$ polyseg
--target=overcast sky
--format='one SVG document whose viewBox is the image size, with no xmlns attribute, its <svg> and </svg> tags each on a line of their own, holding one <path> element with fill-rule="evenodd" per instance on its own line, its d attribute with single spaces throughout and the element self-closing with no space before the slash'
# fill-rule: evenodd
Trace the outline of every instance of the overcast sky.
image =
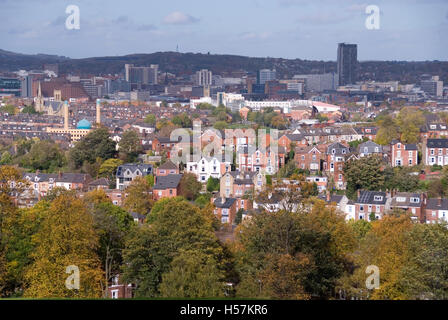
<svg viewBox="0 0 448 320">
<path fill-rule="evenodd" d="M 175 51 L 178 44 L 180 52 L 247 55 L 245 56 L 296 58 L 318 60 L 336 60 L 337 42 L 358 43 L 358 60 L 448 60 L 448 0 L 288 0 L 117 0 L 0 0 L 0 49 L 29 54 L 42 53 L 62 55 L 75 58 L 122 55 L 136 53 L 150 53 L 160 51 Z M 378 6 L 381 12 L 379 30 L 369 30 L 365 27 L 366 7 L 373 4 Z M 67 5 L 77 5 L 80 10 L 80 30 L 66 30 L 65 22 L 68 16 L 65 12 Z"/>
</svg>

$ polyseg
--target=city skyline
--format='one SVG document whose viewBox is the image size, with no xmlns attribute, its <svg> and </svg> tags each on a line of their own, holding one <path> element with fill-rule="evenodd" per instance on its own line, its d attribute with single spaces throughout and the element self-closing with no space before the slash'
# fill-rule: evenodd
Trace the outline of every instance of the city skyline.
<svg viewBox="0 0 448 320">
<path fill-rule="evenodd" d="M 26 1 L 0 0 L 1 9 L 0 16 L 3 22 L 0 27 L 3 36 L 2 49 L 25 54 L 35 54 L 40 53 L 62 55 L 72 58 L 125 55 L 136 53 L 149 53 L 163 51 L 173 51 L 216 54 L 230 54 L 254 57 L 271 57 L 293 59 L 336 61 L 335 45 L 340 42 L 359 44 L 358 60 L 405 60 L 409 61 L 448 60 L 448 56 L 443 36 L 448 33 L 448 2 L 441 0 L 419 1 L 378 1 L 367 3 L 361 0 L 350 0 L 337 3 L 333 0 L 322 0 L 321 6 L 302 0 L 278 0 L 270 2 L 255 0 L 239 3 L 230 0 L 224 4 L 216 3 L 212 9 L 201 0 L 185 3 L 178 0 L 155 4 L 137 0 L 125 4 L 100 0 L 93 4 L 80 0 L 63 3 L 54 0 Z M 65 12 L 67 5 L 77 5 L 80 9 L 80 30 L 67 30 L 64 25 L 68 16 Z M 381 21 L 379 30 L 368 30 L 364 24 L 368 16 L 365 11 L 369 4 L 378 5 Z"/>
</svg>

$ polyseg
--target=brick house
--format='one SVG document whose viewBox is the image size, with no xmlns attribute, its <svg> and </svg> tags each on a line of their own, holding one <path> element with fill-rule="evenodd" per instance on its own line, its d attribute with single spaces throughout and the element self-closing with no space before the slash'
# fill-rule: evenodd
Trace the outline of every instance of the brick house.
<svg viewBox="0 0 448 320">
<path fill-rule="evenodd" d="M 406 167 L 414 166 L 418 164 L 418 149 L 416 144 L 404 144 L 397 140 L 393 140 L 391 143 L 391 167 L 395 167 L 399 166 Z"/>
<path fill-rule="evenodd" d="M 89 174 L 75 173 L 59 173 L 53 182 L 55 182 L 54 187 L 62 187 L 68 190 L 72 190 L 87 191 L 88 189 L 88 184 L 93 180 Z"/>
<path fill-rule="evenodd" d="M 165 176 L 171 174 L 179 174 L 179 169 L 177 165 L 172 162 L 173 161 L 168 160 L 157 168 L 156 169 L 156 176 Z"/>
<path fill-rule="evenodd" d="M 338 142 L 328 145 L 326 152 L 326 161 L 324 164 L 324 169 L 328 176 L 332 178 L 337 189 L 345 189 L 346 184 L 343 171 L 345 163 L 348 160 L 350 152 L 350 148 L 348 146 Z"/>
<path fill-rule="evenodd" d="M 164 198 L 169 198 L 176 197 L 179 193 L 179 186 L 182 175 L 180 174 L 172 174 L 164 176 L 155 176 L 155 184 L 153 188 L 153 196 L 154 200 L 158 200 Z"/>
<path fill-rule="evenodd" d="M 254 172 L 250 172 L 230 171 L 225 173 L 220 180 L 220 196 L 224 198 L 240 198 L 244 196 L 248 192 L 260 191 L 266 183 L 266 177 L 261 173 Z"/>
<path fill-rule="evenodd" d="M 234 222 L 236 215 L 237 210 L 236 207 L 237 202 L 236 199 L 232 198 L 217 198 L 212 202 L 215 206 L 214 213 L 222 223 L 227 223 L 231 224 Z"/>
<path fill-rule="evenodd" d="M 428 139 L 423 142 L 423 161 L 425 165 L 442 165 L 440 166 L 448 165 L 448 139 Z"/>
<path fill-rule="evenodd" d="M 392 198 L 391 205 L 391 209 L 401 209 L 411 214 L 412 219 L 423 223 L 425 220 L 425 207 L 426 197 L 424 193 L 420 193 L 397 192 Z"/>
<path fill-rule="evenodd" d="M 297 168 L 304 170 L 308 170 L 314 172 L 321 171 L 323 167 L 323 163 L 326 158 L 325 151 L 325 145 L 319 145 L 315 146 L 295 147 L 295 154 L 294 158 Z"/>
<path fill-rule="evenodd" d="M 354 201 L 355 207 L 355 220 L 365 220 L 370 221 L 370 216 L 372 213 L 375 215 L 375 219 L 381 219 L 385 213 L 389 210 L 390 206 L 390 197 L 387 196 L 386 192 L 372 191 L 362 191 L 358 190 L 358 196 L 356 201 Z"/>
<path fill-rule="evenodd" d="M 121 283 L 119 275 L 117 275 L 112 279 L 112 283 L 110 284 L 108 288 L 107 297 L 113 299 L 129 299 L 134 297 L 133 290 L 134 292 L 134 286 L 131 284 L 125 284 Z"/>
<path fill-rule="evenodd" d="M 426 203 L 425 214 L 425 223 L 429 223 L 448 222 L 448 199 L 446 198 L 429 198 Z"/>
<path fill-rule="evenodd" d="M 296 145 L 296 147 L 301 146 L 306 146 L 308 142 L 307 141 L 302 134 L 285 134 L 280 137 L 278 141 L 278 145 L 284 147 L 287 153 L 288 152 L 289 152 L 291 148 L 292 143 Z"/>
</svg>

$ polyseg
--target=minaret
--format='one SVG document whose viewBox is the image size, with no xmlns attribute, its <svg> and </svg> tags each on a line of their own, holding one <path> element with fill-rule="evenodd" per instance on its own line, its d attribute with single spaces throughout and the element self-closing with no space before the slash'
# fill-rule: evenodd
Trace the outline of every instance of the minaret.
<svg viewBox="0 0 448 320">
<path fill-rule="evenodd" d="M 101 107 L 100 103 L 100 99 L 97 99 L 96 102 L 96 122 L 98 126 L 101 124 L 101 111 L 100 107 Z"/>
<path fill-rule="evenodd" d="M 64 130 L 68 130 L 69 128 L 69 110 L 68 101 L 65 101 L 64 104 Z"/>
</svg>

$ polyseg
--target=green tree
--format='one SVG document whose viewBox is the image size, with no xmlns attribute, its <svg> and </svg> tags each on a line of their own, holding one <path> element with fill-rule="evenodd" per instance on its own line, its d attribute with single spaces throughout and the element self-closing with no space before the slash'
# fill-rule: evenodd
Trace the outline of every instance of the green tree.
<svg viewBox="0 0 448 320">
<path fill-rule="evenodd" d="M 195 174 L 189 173 L 184 173 L 180 181 L 179 186 L 179 195 L 184 197 L 189 200 L 195 200 L 199 194 L 202 188 L 202 184 L 197 180 L 197 176 Z"/>
<path fill-rule="evenodd" d="M 59 146 L 55 143 L 51 141 L 46 140 L 42 140 L 34 143 L 31 148 L 29 152 L 21 158 L 20 164 L 24 167 L 34 170 L 40 170 L 45 171 L 54 172 L 64 166 L 66 161 L 63 153 Z"/>
<path fill-rule="evenodd" d="M 172 265 L 172 261 L 182 252 L 191 251 L 199 251 L 214 259 L 219 270 L 225 267 L 222 260 L 223 254 L 222 248 L 214 233 L 213 221 L 210 215 L 181 198 L 175 198 L 164 201 L 157 209 L 155 214 L 156 206 L 150 215 L 154 214 L 150 224 L 146 224 L 135 229 L 127 241 L 124 253 L 123 276 L 126 282 L 136 283 L 136 297 L 155 297 L 160 295 L 160 285 L 163 280 L 163 274 L 168 281 L 176 281 L 166 274 L 179 264 Z M 202 287 L 202 284 L 190 284 L 196 288 Z"/>
<path fill-rule="evenodd" d="M 102 159 L 106 159 L 115 158 L 116 154 L 116 143 L 110 139 L 108 129 L 104 127 L 99 128 L 94 130 L 75 144 L 74 148 L 72 148 L 69 154 L 69 158 L 71 166 L 76 169 L 80 168 L 86 162 L 92 164 L 96 162 L 98 158 Z"/>
<path fill-rule="evenodd" d="M 369 157 L 365 157 L 358 160 L 352 160 L 346 163 L 344 167 L 344 176 L 347 182 L 347 197 L 353 200 L 356 196 L 357 190 L 361 189 L 370 190 L 381 190 L 384 186 L 384 182 L 385 180 L 384 175 L 381 170 L 382 163 L 380 158 L 376 156 L 371 156 Z"/>
<path fill-rule="evenodd" d="M 220 187 L 220 180 L 217 178 L 209 177 L 208 181 L 207 179 L 207 183 L 206 187 L 208 192 L 210 192 L 219 191 Z"/>
<path fill-rule="evenodd" d="M 108 159 L 102 163 L 98 171 L 99 177 L 106 178 L 110 181 L 113 188 L 115 188 L 116 182 L 116 176 L 117 168 L 124 163 L 123 162 L 123 161 L 119 159 L 115 159 L 111 158 L 113 159 Z"/>
<path fill-rule="evenodd" d="M 150 125 L 155 126 L 156 122 L 156 118 L 154 114 L 149 114 L 145 117 L 144 122 Z"/>
<path fill-rule="evenodd" d="M 119 152 L 120 158 L 129 163 L 136 161 L 137 157 L 141 153 L 143 149 L 138 134 L 135 130 L 128 130 L 124 132 L 122 137 L 118 145 L 119 147 Z"/>
<path fill-rule="evenodd" d="M 224 296 L 224 283 L 225 273 L 217 267 L 217 262 L 213 256 L 198 250 L 182 251 L 171 263 L 171 270 L 162 275 L 162 282 L 160 286 L 161 296 L 172 298 L 215 298 Z"/>
<path fill-rule="evenodd" d="M 98 192 L 104 194 L 99 197 L 86 195 L 86 204 L 93 217 L 95 230 L 99 237 L 99 244 L 97 253 L 101 261 L 102 268 L 104 272 L 103 296 L 107 298 L 108 285 L 112 278 L 118 274 L 120 266 L 122 262 L 122 250 L 124 249 L 125 237 L 129 232 L 133 226 L 134 222 L 130 214 L 121 208 L 112 204 L 102 189 Z M 99 198 L 99 201 L 92 200 Z"/>
</svg>

